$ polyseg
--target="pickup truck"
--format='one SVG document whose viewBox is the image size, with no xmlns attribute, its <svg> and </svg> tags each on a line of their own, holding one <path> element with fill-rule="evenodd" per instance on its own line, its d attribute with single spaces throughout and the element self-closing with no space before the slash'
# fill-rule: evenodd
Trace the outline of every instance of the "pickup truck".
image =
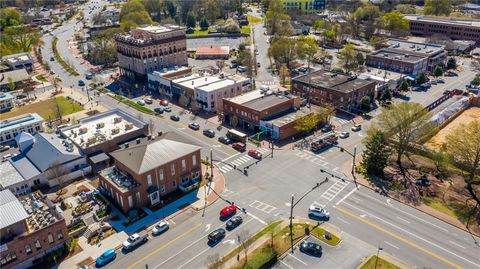
<svg viewBox="0 0 480 269">
<path fill-rule="evenodd" d="M 135 233 L 130 236 L 129 236 L 127 240 L 123 242 L 123 248 L 126 250 L 130 250 L 136 247 L 141 244 L 145 243 L 148 239 L 148 235 L 147 233 L 143 233 L 139 234 L 137 233 Z"/>
</svg>

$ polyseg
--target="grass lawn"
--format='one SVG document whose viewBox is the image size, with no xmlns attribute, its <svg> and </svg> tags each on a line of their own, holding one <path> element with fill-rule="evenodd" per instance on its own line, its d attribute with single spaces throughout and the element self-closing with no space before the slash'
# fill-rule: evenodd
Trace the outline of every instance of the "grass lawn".
<svg viewBox="0 0 480 269">
<path fill-rule="evenodd" d="M 249 256 L 248 262 L 246 265 L 243 258 L 240 262 L 241 265 L 235 266 L 231 268 L 240 269 L 255 269 L 260 268 L 267 263 L 276 257 L 277 253 L 270 247 L 266 246 L 258 249 L 252 252 Z"/>
<path fill-rule="evenodd" d="M 318 227 L 317 226 L 314 230 L 313 227 L 315 227 L 311 225 L 310 227 L 311 231 L 311 235 L 312 234 L 320 240 L 332 246 L 335 246 L 339 244 L 341 239 L 334 234 L 330 232 L 330 240 L 327 240 L 324 235 L 325 235 L 325 229 Z"/>
<path fill-rule="evenodd" d="M 241 29 L 241 33 L 244 34 L 250 34 L 251 30 L 250 26 L 242 26 Z"/>
<path fill-rule="evenodd" d="M 258 23 L 262 22 L 262 18 L 260 17 L 255 16 L 251 15 L 247 15 L 247 19 L 249 23 Z"/>
<path fill-rule="evenodd" d="M 191 34 L 187 34 L 187 37 L 197 36 L 201 36 L 206 35 L 209 33 L 209 30 L 210 29 L 202 30 L 199 28 L 195 28 L 194 32 Z M 216 30 L 212 29 L 210 31 L 213 32 Z"/>
<path fill-rule="evenodd" d="M 423 202 L 428 206 L 434 209 L 443 213 L 451 216 L 458 219 L 465 225 L 468 219 L 469 211 L 465 205 L 466 204 L 454 201 L 447 201 L 446 205 L 441 198 L 435 197 L 424 197 Z M 473 223 L 474 221 L 474 217 L 472 217 L 470 222 Z"/>
<path fill-rule="evenodd" d="M 48 82 L 48 81 L 44 76 L 40 74 L 41 75 L 37 75 L 34 77 L 40 81 L 47 82 Z"/>
<path fill-rule="evenodd" d="M 379 258 L 377 263 L 377 267 L 375 267 L 375 263 L 377 259 L 377 256 L 373 256 L 359 269 L 375 269 L 373 268 L 382 269 L 399 269 L 401 268 L 381 258 Z"/>
<path fill-rule="evenodd" d="M 34 103 L 13 109 L 9 112 L 2 114 L 2 118 L 7 118 L 16 116 L 28 113 L 37 113 L 41 116 L 46 120 L 50 118 L 54 118 L 56 113 L 56 106 L 55 101 L 58 105 L 60 107 L 60 111 L 63 116 L 71 114 L 75 112 L 82 111 L 83 107 L 79 104 L 75 103 L 63 96 L 59 96 L 54 99 L 51 99 Z"/>
</svg>

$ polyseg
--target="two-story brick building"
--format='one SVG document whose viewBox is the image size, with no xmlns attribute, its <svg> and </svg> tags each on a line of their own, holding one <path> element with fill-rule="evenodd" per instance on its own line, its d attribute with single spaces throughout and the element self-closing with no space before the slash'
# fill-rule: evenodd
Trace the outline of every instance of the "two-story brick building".
<svg viewBox="0 0 480 269">
<path fill-rule="evenodd" d="M 200 151 L 201 147 L 192 143 L 173 133 L 166 133 L 161 136 L 149 139 L 138 139 L 132 142 L 125 144 L 123 148 L 110 153 L 114 161 L 114 166 L 103 170 L 100 174 L 100 182 L 101 190 L 114 201 L 121 210 L 126 214 L 131 208 L 136 208 L 155 205 L 161 202 L 162 197 L 178 189 L 183 190 L 182 186 L 187 186 L 191 183 L 197 182 L 201 177 L 201 158 Z"/>
<path fill-rule="evenodd" d="M 359 77 L 320 70 L 308 74 L 299 76 L 292 79 L 292 89 L 293 93 L 307 99 L 311 104 L 320 105 L 325 102 L 332 103 L 337 109 L 348 110 L 357 108 L 363 96 L 370 96 L 372 101 L 374 96 L 376 83 L 377 82 L 358 78 Z"/>
<path fill-rule="evenodd" d="M 50 252 L 63 247 L 68 239 L 68 235 L 66 223 L 63 215 L 47 197 L 38 191 L 29 195 L 18 198 L 9 190 L 7 189 L 0 192 L 0 267 L 5 269 L 14 268 L 28 268 L 35 265 L 45 255 Z"/>
</svg>

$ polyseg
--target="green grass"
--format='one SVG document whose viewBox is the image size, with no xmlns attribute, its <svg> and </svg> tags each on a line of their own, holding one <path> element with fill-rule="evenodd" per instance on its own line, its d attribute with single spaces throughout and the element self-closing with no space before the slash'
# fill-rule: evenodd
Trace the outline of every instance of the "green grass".
<svg viewBox="0 0 480 269">
<path fill-rule="evenodd" d="M 424 197 L 423 200 L 424 204 L 438 211 L 453 217 L 459 220 L 466 225 L 468 219 L 469 211 L 465 204 L 455 201 L 448 201 L 445 204 L 442 199 L 437 197 Z M 474 217 L 470 217 L 470 223 L 475 223 Z"/>
<path fill-rule="evenodd" d="M 209 29 L 203 30 L 202 31 L 199 27 L 195 28 L 194 32 L 190 34 L 187 34 L 187 37 L 191 37 L 198 36 L 208 35 L 209 31 Z M 210 29 L 211 32 L 215 32 L 217 30 L 213 29 Z"/>
<path fill-rule="evenodd" d="M 40 81 L 47 82 L 49 81 L 44 77 L 44 76 L 40 74 L 41 75 L 36 75 L 35 78 Z"/>
<path fill-rule="evenodd" d="M 142 112 L 150 114 L 154 114 L 155 112 L 152 110 L 148 108 L 138 104 L 137 103 L 127 99 L 126 99 L 122 101 L 123 103 L 128 105 Z"/>
<path fill-rule="evenodd" d="M 2 114 L 2 117 L 8 118 L 28 113 L 37 113 L 45 119 L 50 119 L 55 117 L 56 113 L 56 106 L 55 102 L 57 102 L 61 112 L 62 116 L 68 115 L 75 112 L 82 111 L 83 107 L 77 103 L 75 103 L 63 96 L 59 96 L 54 98 L 43 101 L 37 102 L 27 105 L 19 107 L 16 107 L 10 111 Z"/>
<path fill-rule="evenodd" d="M 247 15 L 247 19 L 250 24 L 254 23 L 258 23 L 262 22 L 262 18 L 260 17 L 255 16 L 251 15 Z"/>
<path fill-rule="evenodd" d="M 330 235 L 331 239 L 329 240 L 328 241 L 325 237 L 325 229 L 318 227 L 317 226 L 314 230 L 313 227 L 315 226 L 311 226 L 311 235 L 312 233 L 315 237 L 329 245 L 333 246 L 337 246 L 341 241 L 339 237 L 334 234 L 330 232 Z"/>
<path fill-rule="evenodd" d="M 252 252 L 249 256 L 248 263 L 244 265 L 242 264 L 245 262 L 241 262 L 242 265 L 240 265 L 232 267 L 232 268 L 237 269 L 255 269 L 262 268 L 262 266 L 276 258 L 277 254 L 271 247 L 265 247 L 256 250 Z"/>
<path fill-rule="evenodd" d="M 250 34 L 251 30 L 250 26 L 242 26 L 241 29 L 241 33 L 244 34 Z"/>
<path fill-rule="evenodd" d="M 65 61 L 59 54 L 56 47 L 58 42 L 58 38 L 56 37 L 54 37 L 52 41 L 52 48 L 55 60 L 61 65 L 63 69 L 69 73 L 74 76 L 79 76 L 80 74 L 72 67 L 67 63 Z"/>
<path fill-rule="evenodd" d="M 377 266 L 375 268 L 376 259 L 377 261 L 377 256 L 373 256 L 359 269 L 375 269 L 373 268 L 382 269 L 399 269 L 401 268 L 381 258 L 378 258 Z"/>
</svg>

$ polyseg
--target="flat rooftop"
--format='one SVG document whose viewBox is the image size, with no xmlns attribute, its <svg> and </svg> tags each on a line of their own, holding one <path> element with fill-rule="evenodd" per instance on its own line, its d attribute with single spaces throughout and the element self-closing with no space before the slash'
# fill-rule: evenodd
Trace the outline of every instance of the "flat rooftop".
<svg viewBox="0 0 480 269">
<path fill-rule="evenodd" d="M 278 94 L 271 94 L 267 95 L 263 95 L 258 98 L 252 100 L 247 102 L 243 103 L 243 106 L 258 111 L 264 110 L 289 101 L 291 98 L 288 97 L 284 95 Z"/>
<path fill-rule="evenodd" d="M 266 122 L 278 127 L 282 127 L 297 120 L 298 119 L 307 115 L 314 112 L 316 110 L 311 110 L 305 107 L 303 107 L 299 109 L 291 112 L 270 120 Z"/>
<path fill-rule="evenodd" d="M 476 20 L 460 20 L 456 19 L 438 18 L 426 16 L 412 15 L 405 15 L 404 18 L 410 21 L 421 21 L 434 23 L 443 24 L 462 26 L 467 26 L 480 27 L 480 21 Z"/>
<path fill-rule="evenodd" d="M 251 91 L 242 95 L 241 95 L 234 97 L 225 99 L 229 101 L 237 104 L 242 104 L 255 99 L 259 98 L 264 95 L 263 94 L 260 90 L 255 90 Z"/>
<path fill-rule="evenodd" d="M 165 24 L 167 25 L 159 25 L 153 26 L 155 25 L 149 25 L 144 27 L 140 27 L 136 28 L 136 29 L 147 32 L 156 34 L 157 33 L 163 33 L 171 31 L 178 30 L 183 28 L 185 27 L 170 24 Z"/>
<path fill-rule="evenodd" d="M 396 52 L 385 49 L 381 49 L 381 50 L 371 53 L 372 56 L 381 57 L 379 58 L 387 59 L 396 60 L 405 62 L 414 63 L 418 62 L 424 59 L 426 59 L 426 57 L 422 57 L 414 55 L 408 53 L 404 53 Z"/>
<path fill-rule="evenodd" d="M 429 55 L 434 55 L 438 53 L 440 53 L 444 51 L 444 46 L 442 45 L 427 43 L 423 43 L 403 40 L 397 39 L 391 39 L 388 41 L 389 47 L 389 48 L 408 52 L 419 53 L 423 53 Z"/>
<path fill-rule="evenodd" d="M 183 87 L 193 89 L 196 87 L 199 87 L 223 80 L 218 76 L 201 76 L 197 74 L 189 76 L 173 80 L 173 83 L 179 84 Z"/>
<path fill-rule="evenodd" d="M 5 93 L 1 92 L 3 93 L 0 93 L 0 102 L 7 100 L 14 99 L 13 95 L 7 92 Z"/>
<path fill-rule="evenodd" d="M 367 67 L 366 70 L 359 75 L 359 78 L 364 79 L 365 79 L 369 78 L 378 82 L 383 83 L 384 81 L 387 82 L 390 80 L 397 80 L 401 79 L 404 75 L 404 74 L 387 70 L 379 69 L 377 68 Z"/>
<path fill-rule="evenodd" d="M 293 78 L 293 81 L 297 81 L 303 83 L 307 85 L 311 85 L 315 87 L 319 87 L 345 93 L 349 93 L 354 91 L 359 88 L 376 83 L 373 81 L 361 79 L 355 76 L 350 76 L 346 75 L 322 70 L 318 70 L 310 73 Z"/>
<path fill-rule="evenodd" d="M 196 52 L 195 53 L 199 55 L 228 55 L 230 52 L 230 47 L 228 46 L 201 46 L 196 48 Z"/>
<path fill-rule="evenodd" d="M 135 131 L 142 128 L 148 124 L 119 109 L 115 109 L 109 111 L 85 118 L 85 119 L 80 120 L 78 124 L 61 129 L 62 135 L 69 138 L 78 146 L 83 149 L 98 145 L 122 135 Z"/>
<path fill-rule="evenodd" d="M 158 76 L 166 76 L 174 74 L 179 72 L 191 70 L 192 68 L 190 67 L 180 66 L 177 66 L 173 67 L 163 68 L 162 70 L 158 71 L 153 71 L 152 74 Z"/>
<path fill-rule="evenodd" d="M 43 122 L 44 120 L 41 116 L 36 113 L 28 113 L 30 114 L 25 114 L 0 121 L 0 132 L 6 132 L 11 130 L 16 129 L 22 126 L 27 126 L 38 123 Z"/>
</svg>

